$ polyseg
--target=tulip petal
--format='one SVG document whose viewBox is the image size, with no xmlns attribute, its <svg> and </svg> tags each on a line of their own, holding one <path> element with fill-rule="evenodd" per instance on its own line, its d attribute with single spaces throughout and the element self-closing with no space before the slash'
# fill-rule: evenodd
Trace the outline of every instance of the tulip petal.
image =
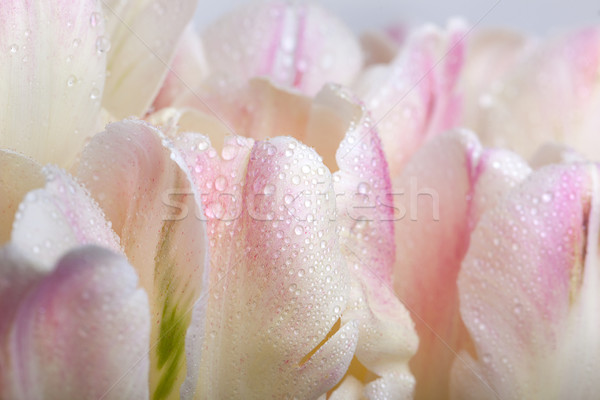
<svg viewBox="0 0 600 400">
<path fill-rule="evenodd" d="M 150 326 L 147 297 L 143 290 L 137 288 L 137 275 L 124 258 L 99 247 L 84 247 L 71 251 L 59 261 L 53 271 L 47 277 L 38 273 L 9 246 L 0 250 L 0 296 L 2 307 L 0 329 L 2 366 L 0 366 L 0 397 L 15 399 L 73 399 L 77 398 L 132 399 L 145 399 L 148 395 L 148 347 Z M 4 306 L 9 299 L 10 308 Z M 15 287 L 12 282 L 20 282 Z"/>
<path fill-rule="evenodd" d="M 210 68 L 235 82 L 243 82 L 256 76 L 267 76 L 279 85 L 300 90 L 304 94 L 315 95 L 326 82 L 333 82 L 343 84 L 350 84 L 362 66 L 362 55 L 360 46 L 350 30 L 338 20 L 315 3 L 296 3 L 276 0 L 263 3 L 251 3 L 223 17 L 208 28 L 202 36 Z"/>
<path fill-rule="evenodd" d="M 368 399 L 399 398 L 410 398 L 414 389 L 414 379 L 408 369 L 408 361 L 416 351 L 418 341 L 408 312 L 395 296 L 392 289 L 392 269 L 395 258 L 393 198 L 387 165 L 373 121 L 365 109 L 354 102 L 354 119 L 350 120 L 350 128 L 340 145 L 336 157 L 340 169 L 334 176 L 338 215 L 340 242 L 349 264 L 353 281 L 353 285 L 348 306 L 342 317 L 342 322 L 356 320 L 359 324 L 359 339 L 355 358 L 372 374 L 377 376 L 374 380 L 360 382 L 364 385 L 364 394 Z M 352 102 L 354 97 L 342 90 L 337 90 L 338 101 Z M 358 374 L 351 364 L 348 377 Z"/>
<path fill-rule="evenodd" d="M 408 39 L 404 48 L 388 66 L 379 65 L 366 69 L 355 85 L 357 94 L 372 112 L 377 125 L 390 167 L 391 176 L 397 176 L 408 159 L 425 140 L 453 127 L 460 117 L 459 100 L 455 93 L 455 88 L 462 63 L 464 26 L 458 23 L 451 23 L 446 34 L 429 27 L 417 31 Z"/>
<path fill-rule="evenodd" d="M 119 243 L 119 239 L 106 221 L 104 214 L 97 204 L 81 186 L 65 172 L 55 167 L 45 167 L 43 173 L 46 179 L 45 187 L 31 191 L 25 197 L 19 207 L 19 213 L 15 218 L 11 239 L 13 245 L 17 248 L 38 268 L 43 271 L 48 271 L 52 269 L 59 258 L 72 248 L 79 245 L 92 244 L 108 248 L 118 253 L 122 252 Z"/>
<path fill-rule="evenodd" d="M 487 95 L 488 106 L 481 110 L 478 132 L 486 145 L 507 147 L 526 157 L 531 157 L 540 146 L 550 140 L 570 146 L 591 159 L 597 159 L 599 155 L 600 142 L 597 134 L 600 122 L 597 110 L 600 105 L 597 74 L 600 63 L 600 29 L 588 28 L 566 35 L 529 51 L 520 62 L 516 62 L 499 84 L 492 87 Z"/>
<path fill-rule="evenodd" d="M 283 398 L 287 396 L 301 398 L 316 398 L 328 391 L 342 378 L 353 356 L 358 336 L 356 322 L 339 323 L 346 305 L 349 280 L 345 262 L 339 250 L 332 205 L 334 199 L 331 175 L 315 152 L 292 138 L 276 138 L 269 141 L 252 143 L 250 139 L 228 138 L 220 158 L 202 135 L 189 134 L 181 138 L 177 145 L 183 152 L 205 202 L 212 255 L 209 292 L 204 307 L 195 314 L 206 319 L 202 325 L 206 331 L 197 375 L 189 376 L 183 391 L 184 398 Z"/>
<path fill-rule="evenodd" d="M 456 281 L 462 260 L 468 248 L 470 234 L 480 215 L 505 195 L 510 189 L 527 176 L 530 170 L 525 163 L 512 153 L 494 150 L 484 150 L 473 134 L 463 131 L 440 135 L 421 148 L 406 166 L 401 176 L 394 181 L 395 205 L 400 214 L 395 225 L 397 250 L 399 255 L 395 268 L 394 284 L 396 292 L 410 311 L 419 335 L 419 349 L 410 364 L 417 381 L 415 399 L 448 398 L 449 388 L 448 383 L 450 367 L 458 350 L 470 346 L 468 335 L 460 319 Z"/>
<path fill-rule="evenodd" d="M 506 74 L 535 43 L 533 39 L 529 39 L 523 34 L 509 30 L 489 28 L 485 28 L 470 32 L 465 51 L 465 57 L 460 86 L 463 93 L 463 115 L 462 124 L 475 132 L 481 131 L 482 110 L 492 105 L 489 92 L 504 79 Z"/>
<path fill-rule="evenodd" d="M 43 186 L 44 182 L 44 178 L 41 172 L 41 167 L 34 161 L 20 154 L 5 150 L 0 150 L 0 246 L 9 241 L 12 229 L 14 219 L 18 206 L 27 193 L 35 188 Z"/>
<path fill-rule="evenodd" d="M 173 101 L 184 93 L 193 90 L 198 87 L 209 74 L 205 53 L 200 39 L 193 26 L 189 25 L 185 30 L 182 35 L 176 49 L 175 55 L 169 67 L 169 71 L 153 104 L 154 108 L 158 110 L 172 105 Z"/>
<path fill-rule="evenodd" d="M 458 368 L 454 373 L 454 394 L 456 398 L 470 399 L 472 391 L 487 385 L 492 391 L 488 398 L 519 399 L 539 398 L 550 399 L 583 399 L 593 397 L 600 388 L 594 372 L 600 367 L 600 348 L 597 338 L 600 333 L 599 295 L 600 281 L 598 258 L 598 228 L 600 224 L 599 182 L 597 166 L 579 164 L 572 166 L 550 166 L 535 173 L 494 208 L 485 213 L 473 234 L 471 246 L 463 264 L 458 282 L 462 317 L 474 341 L 475 353 L 462 355 L 479 370 L 481 380 L 467 379 Z"/>
<path fill-rule="evenodd" d="M 50 162 L 68 165 L 72 162 L 87 138 L 96 132 L 105 77 L 106 55 L 97 52 L 96 42 L 104 33 L 104 25 L 100 22 L 95 26 L 91 26 L 90 19 L 101 11 L 98 2 L 93 0 L 72 1 L 58 0 L 36 2 L 16 1 L 2 4 L 0 11 L 0 147 L 19 151 L 44 164 Z"/>
<path fill-rule="evenodd" d="M 117 118 L 133 116 L 143 117 L 148 111 L 169 69 L 169 64 L 175 53 L 178 41 L 188 23 L 192 18 L 197 4 L 197 0 L 182 0 L 172 4 L 161 0 L 111 0 L 102 2 L 107 21 L 110 40 L 103 43 L 104 48 L 108 51 L 108 59 L 107 68 L 110 74 L 106 81 L 106 87 L 102 105 Z"/>
<path fill-rule="evenodd" d="M 141 285 L 149 295 L 152 318 L 152 344 L 156 344 L 151 354 L 151 395 L 156 399 L 177 397 L 180 384 L 185 376 L 185 335 L 191 316 L 191 311 L 203 284 L 203 276 L 208 255 L 207 250 L 205 223 L 199 197 L 190 182 L 189 174 L 177 152 L 163 145 L 164 138 L 161 132 L 145 122 L 131 120 L 109 125 L 104 133 L 96 135 L 85 149 L 78 170 L 78 175 L 101 206 L 119 237 L 129 260 L 140 276 Z"/>
<path fill-rule="evenodd" d="M 386 64 L 392 62 L 398 51 L 398 44 L 384 32 L 374 31 L 367 31 L 360 36 L 360 40 L 365 59 L 365 66 L 367 67 L 376 64 Z"/>
<path fill-rule="evenodd" d="M 566 146 L 556 143 L 547 143 L 539 148 L 529 162 L 533 169 L 538 169 L 544 166 L 554 164 L 579 163 L 588 161 L 583 155 L 576 151 Z"/>
<path fill-rule="evenodd" d="M 202 101 L 191 95 L 181 97 L 174 104 L 179 109 L 183 108 L 176 123 L 190 131 L 200 132 L 210 135 L 211 141 L 215 149 L 221 149 L 222 137 L 217 136 L 224 131 L 258 139 L 263 139 L 282 135 L 291 136 L 314 148 L 324 158 L 323 163 L 333 170 L 336 166 L 335 153 L 355 114 L 360 112 L 360 105 L 340 97 L 339 85 L 329 84 L 324 86 L 314 99 L 278 86 L 263 78 L 254 78 L 244 85 L 227 88 L 218 88 L 207 91 L 212 94 Z M 192 124 L 188 123 L 192 121 L 190 113 L 193 109 L 198 110 Z"/>
</svg>

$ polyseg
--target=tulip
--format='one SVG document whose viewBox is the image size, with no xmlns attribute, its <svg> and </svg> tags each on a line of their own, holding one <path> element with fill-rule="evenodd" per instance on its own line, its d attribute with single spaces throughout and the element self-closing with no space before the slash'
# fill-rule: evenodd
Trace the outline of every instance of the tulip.
<svg viewBox="0 0 600 400">
<path fill-rule="evenodd" d="M 584 399 L 593 398 L 599 390 L 594 374 L 599 362 L 598 334 L 600 327 L 598 290 L 599 280 L 597 259 L 598 249 L 598 166 L 589 164 L 549 166 L 537 171 L 483 215 L 475 231 L 458 279 L 461 315 L 473 340 L 473 352 L 461 354 L 452 369 L 452 398 L 468 399 L 501 398 L 505 399 L 560 398 Z"/>
<path fill-rule="evenodd" d="M 101 211 L 85 191 L 63 171 L 56 168 L 44 169 L 45 187 L 29 192 L 19 207 L 15 220 L 10 242 L 0 249 L 0 360 L 0 397 L 19 399 L 108 398 L 146 398 L 148 391 L 147 381 L 148 369 L 147 344 L 150 326 L 147 296 L 138 286 L 137 275 L 120 251 L 118 238 L 110 229 Z"/>
<path fill-rule="evenodd" d="M 277 1 L 244 5 L 198 34 L 189 23 L 197 2 L 91 1 L 6 4 L 0 7 L 0 76 L 0 283 L 0 399 L 171 399 L 256 398 L 347 399 L 592 398 L 599 389 L 593 374 L 598 362 L 597 190 L 598 167 L 585 159 L 594 156 L 597 52 L 597 32 L 594 28 L 541 43 L 518 34 L 490 32 L 471 37 L 464 23 L 453 19 L 446 28 L 392 29 L 357 39 L 345 25 L 318 5 Z M 457 128 L 461 123 L 476 129 L 477 134 Z M 485 145 L 505 145 L 519 154 Z"/>
<path fill-rule="evenodd" d="M 369 114 L 347 92 L 331 86 L 321 96 L 330 101 L 320 106 L 349 117 L 345 120 L 348 131 L 335 156 L 340 170 L 332 175 L 319 156 L 311 149 L 291 138 L 276 138 L 269 141 L 229 138 L 220 153 L 209 145 L 208 138 L 198 134 L 186 134 L 176 140 L 176 147 L 181 149 L 206 207 L 211 255 L 209 283 L 206 300 L 195 305 L 193 325 L 199 332 L 189 329 L 187 345 L 190 353 L 201 351 L 201 357 L 193 356 L 182 392 L 184 398 L 225 398 L 241 396 L 255 398 L 278 398 L 282 397 L 315 398 L 333 388 L 332 397 L 403 398 L 412 394 L 414 382 L 407 365 L 417 342 L 408 314 L 391 290 L 391 271 L 395 254 L 390 205 L 384 205 L 391 186 L 385 160 Z M 365 215 L 360 210 L 365 208 L 372 210 Z"/>
<path fill-rule="evenodd" d="M 135 115 L 141 118 L 147 113 L 168 69 L 168 63 L 175 53 L 175 45 L 189 20 L 196 4 L 194 0 L 180 1 L 177 7 L 157 7 L 158 3 L 140 4 L 142 1 L 104 1 L 82 0 L 74 3 L 70 1 L 40 1 L 31 9 L 23 0 L 0 6 L 1 29 L 0 76 L 0 147 L 20 152 L 43 164 L 50 162 L 66 167 L 71 167 L 86 140 L 94 134 L 102 130 L 105 120 Z M 159 33 L 154 29 L 158 21 L 170 21 Z"/>
<path fill-rule="evenodd" d="M 597 132 L 599 123 L 596 111 L 598 102 L 597 89 L 598 82 L 597 75 L 599 60 L 599 31 L 594 28 L 587 28 L 563 35 L 537 45 L 533 43 L 522 44 L 515 43 L 508 45 L 506 60 L 517 59 L 503 72 L 496 72 L 499 76 L 482 94 L 477 121 L 471 122 L 471 127 L 476 130 L 486 145 L 506 147 L 528 158 L 532 157 L 540 145 L 551 142 L 568 146 L 594 160 L 598 158 L 598 143 Z"/>
<path fill-rule="evenodd" d="M 458 352 L 470 346 L 470 337 L 464 326 L 460 314 L 457 281 L 462 262 L 470 246 L 470 236 L 482 214 L 531 172 L 529 166 L 516 155 L 504 150 L 484 149 L 476 137 L 470 132 L 459 131 L 439 136 L 422 147 L 409 162 L 400 176 L 393 180 L 394 192 L 398 194 L 395 203 L 399 213 L 395 228 L 399 256 L 394 267 L 394 287 L 398 296 L 411 312 L 420 340 L 418 351 L 410 363 L 417 382 L 415 397 L 419 399 L 440 398 L 449 398 L 449 387 L 450 370 Z"/>
</svg>

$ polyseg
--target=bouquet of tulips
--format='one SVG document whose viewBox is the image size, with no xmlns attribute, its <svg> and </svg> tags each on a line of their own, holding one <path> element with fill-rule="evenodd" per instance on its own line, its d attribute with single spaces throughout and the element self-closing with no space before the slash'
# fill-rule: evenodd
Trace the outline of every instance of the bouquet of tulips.
<svg viewBox="0 0 600 400">
<path fill-rule="evenodd" d="M 84 399 L 597 399 L 600 392 L 600 169 L 600 28 L 558 32 L 542 39 L 500 29 L 484 29 L 456 19 L 445 26 L 396 26 L 357 35 L 318 4 L 278 0 L 245 4 L 198 33 L 191 23 L 197 0 L 8 0 L 0 3 L 0 398 L 5 400 Z"/>
</svg>

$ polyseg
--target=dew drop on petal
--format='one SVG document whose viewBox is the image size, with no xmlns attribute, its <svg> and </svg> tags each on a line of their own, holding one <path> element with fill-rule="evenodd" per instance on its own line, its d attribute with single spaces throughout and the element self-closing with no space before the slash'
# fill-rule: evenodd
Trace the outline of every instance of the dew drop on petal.
<svg viewBox="0 0 600 400">
<path fill-rule="evenodd" d="M 99 98 L 100 97 L 100 93 L 99 89 L 95 88 L 93 88 L 90 93 L 90 98 L 93 100 L 95 100 Z"/>
<path fill-rule="evenodd" d="M 68 87 L 73 87 L 75 84 L 77 80 L 77 79 L 74 75 L 70 75 L 67 80 L 67 82 L 66 82 Z"/>
<path fill-rule="evenodd" d="M 103 36 L 99 36 L 96 41 L 96 48 L 98 52 L 98 53 L 102 53 L 107 52 L 109 51 L 111 47 L 111 43 L 109 39 L 107 37 Z"/>
<path fill-rule="evenodd" d="M 100 13 L 96 12 L 92 12 L 90 16 L 90 26 L 92 27 L 96 27 L 100 22 L 102 17 Z"/>
</svg>

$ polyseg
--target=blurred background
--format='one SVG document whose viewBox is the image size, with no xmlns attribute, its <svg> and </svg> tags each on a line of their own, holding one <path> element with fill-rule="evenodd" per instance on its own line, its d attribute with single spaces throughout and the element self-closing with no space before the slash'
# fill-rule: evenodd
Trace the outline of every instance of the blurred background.
<svg viewBox="0 0 600 400">
<path fill-rule="evenodd" d="M 426 0 L 317 0 L 321 5 L 335 13 L 351 27 L 354 31 L 358 32 L 399 22 L 432 22 L 443 26 L 449 17 L 462 16 L 470 23 L 480 26 L 501 26 L 514 28 L 532 33 L 544 34 L 576 26 L 600 24 L 600 0 Z M 195 16 L 196 21 L 200 30 L 219 16 L 238 5 L 249 0 L 218 0 L 209 2 L 201 2 Z"/>
</svg>

